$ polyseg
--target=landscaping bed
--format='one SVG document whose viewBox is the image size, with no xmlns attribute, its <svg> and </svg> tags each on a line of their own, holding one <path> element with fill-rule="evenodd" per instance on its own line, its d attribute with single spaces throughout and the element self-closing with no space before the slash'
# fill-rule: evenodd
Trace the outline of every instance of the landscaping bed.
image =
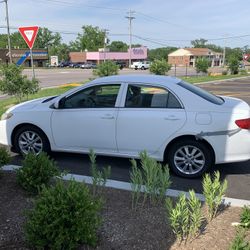
<svg viewBox="0 0 250 250">
<path fill-rule="evenodd" d="M 135 211 L 131 209 L 131 192 L 109 188 L 101 188 L 102 196 L 105 202 L 102 212 L 103 223 L 98 233 L 98 245 L 96 249 L 114 250 L 118 249 L 122 250 L 139 249 L 165 250 L 166 249 L 228 249 L 236 234 L 236 229 L 230 224 L 233 222 L 238 222 L 241 211 L 240 208 L 229 207 L 222 211 L 213 221 L 208 223 L 200 236 L 191 242 L 179 244 L 174 235 L 166 219 L 166 211 L 164 206 L 158 205 L 153 206 L 146 203 L 144 208 L 140 208 Z M 23 227 L 25 220 L 24 211 L 32 207 L 32 201 L 34 197 L 29 195 L 18 186 L 15 173 L 1 170 L 0 203 L 0 249 L 29 249 L 24 240 Z M 95 249 L 85 246 L 83 246 L 78 249 Z M 250 239 L 250 234 L 248 230 L 248 239 Z"/>
</svg>

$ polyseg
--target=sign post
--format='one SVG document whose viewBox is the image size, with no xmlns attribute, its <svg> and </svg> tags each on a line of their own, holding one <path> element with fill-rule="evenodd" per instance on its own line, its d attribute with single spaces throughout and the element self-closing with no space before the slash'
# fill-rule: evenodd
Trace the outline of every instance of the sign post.
<svg viewBox="0 0 250 250">
<path fill-rule="evenodd" d="M 34 65 L 33 59 L 33 55 L 32 50 L 38 31 L 39 27 L 37 26 L 31 26 L 29 27 L 19 27 L 19 31 L 26 43 L 30 49 L 30 54 L 32 70 L 32 77 L 34 80 L 35 76 Z"/>
</svg>

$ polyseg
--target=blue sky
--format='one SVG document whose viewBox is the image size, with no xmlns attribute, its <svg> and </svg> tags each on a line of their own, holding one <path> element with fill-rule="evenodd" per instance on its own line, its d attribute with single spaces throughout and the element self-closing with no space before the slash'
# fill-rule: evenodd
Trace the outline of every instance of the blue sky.
<svg viewBox="0 0 250 250">
<path fill-rule="evenodd" d="M 43 27 L 47 27 L 54 31 L 61 31 L 68 34 L 62 34 L 63 41 L 68 42 L 75 39 L 78 32 L 80 32 L 83 25 L 91 25 L 98 26 L 102 29 L 109 29 L 109 40 L 121 40 L 128 43 L 128 21 L 125 17 L 130 9 L 135 11 L 135 18 L 132 23 L 133 34 L 138 37 L 133 37 L 133 43 L 140 43 L 151 48 L 167 46 L 174 46 L 179 47 L 190 46 L 190 40 L 201 38 L 212 39 L 208 42 L 223 46 L 240 47 L 250 44 L 250 16 L 249 12 L 250 8 L 250 0 L 158 0 L 130 0 L 122 1 L 110 0 L 106 1 L 98 0 L 21 0 L 8 0 L 10 20 L 10 25 L 14 27 L 37 25 Z M 0 3 L 0 34 L 7 31 L 1 27 L 6 25 L 4 3 Z M 245 36 L 241 37 L 232 38 L 235 36 Z M 226 36 L 231 38 L 224 39 Z"/>
</svg>

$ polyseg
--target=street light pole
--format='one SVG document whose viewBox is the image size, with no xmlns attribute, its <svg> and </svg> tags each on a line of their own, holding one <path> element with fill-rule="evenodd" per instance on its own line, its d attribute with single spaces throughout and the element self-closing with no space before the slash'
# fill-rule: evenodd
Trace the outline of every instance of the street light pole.
<svg viewBox="0 0 250 250">
<path fill-rule="evenodd" d="M 107 35 L 109 30 L 107 29 L 105 29 L 103 30 L 105 35 L 104 38 L 104 63 L 106 60 L 106 51 L 107 39 Z"/>
<path fill-rule="evenodd" d="M 12 56 L 11 47 L 10 34 L 9 21 L 8 8 L 8 4 L 7 0 L 4 0 L 0 2 L 5 2 L 6 11 L 6 15 L 7 29 L 8 44 L 9 54 L 8 52 L 9 56 L 10 63 L 12 63 Z"/>
<path fill-rule="evenodd" d="M 135 12 L 130 10 L 128 13 L 128 16 L 124 17 L 127 18 L 129 21 L 129 68 L 131 68 L 131 53 L 132 37 L 132 20 L 136 18 L 135 17 L 131 15 L 135 14 Z"/>
</svg>

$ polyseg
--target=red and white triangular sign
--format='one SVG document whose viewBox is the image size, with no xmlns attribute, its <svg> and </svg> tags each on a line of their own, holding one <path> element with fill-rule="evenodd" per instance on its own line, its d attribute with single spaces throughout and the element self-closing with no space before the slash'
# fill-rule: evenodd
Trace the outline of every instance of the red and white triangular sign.
<svg viewBox="0 0 250 250">
<path fill-rule="evenodd" d="M 18 28 L 20 33 L 30 49 L 32 49 L 33 46 L 38 32 L 39 27 L 37 26 L 33 26 L 29 27 L 20 27 Z"/>
</svg>

